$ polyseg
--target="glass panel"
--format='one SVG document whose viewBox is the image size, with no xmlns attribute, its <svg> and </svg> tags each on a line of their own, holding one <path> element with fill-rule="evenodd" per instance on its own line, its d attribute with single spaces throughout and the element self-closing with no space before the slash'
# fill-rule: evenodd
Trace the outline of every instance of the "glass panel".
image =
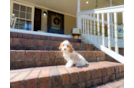
<svg viewBox="0 0 134 88">
<path fill-rule="evenodd" d="M 19 10 L 19 5 L 14 3 L 13 8 L 13 9 L 18 10 Z"/>
<path fill-rule="evenodd" d="M 20 18 L 25 18 L 25 13 L 21 12 L 20 13 Z"/>
<path fill-rule="evenodd" d="M 21 10 L 19 10 L 25 12 L 26 11 L 26 7 L 21 5 Z"/>
<path fill-rule="evenodd" d="M 31 19 L 31 14 L 27 14 L 27 18 L 26 16 L 27 19 Z"/>
<path fill-rule="evenodd" d="M 31 27 L 31 21 L 27 21 L 26 24 L 26 30 L 31 30 L 32 25 Z"/>
<path fill-rule="evenodd" d="M 27 12 L 30 13 L 31 13 L 32 9 L 29 7 L 27 7 Z"/>
<path fill-rule="evenodd" d="M 15 28 L 18 29 L 19 29 L 19 21 L 21 20 L 17 19 L 16 21 Z"/>
<path fill-rule="evenodd" d="M 19 11 L 14 11 L 13 9 L 13 13 L 15 17 L 19 17 Z"/>
<path fill-rule="evenodd" d="M 25 20 L 20 20 L 19 30 L 20 29 L 26 29 L 25 24 Z"/>
</svg>

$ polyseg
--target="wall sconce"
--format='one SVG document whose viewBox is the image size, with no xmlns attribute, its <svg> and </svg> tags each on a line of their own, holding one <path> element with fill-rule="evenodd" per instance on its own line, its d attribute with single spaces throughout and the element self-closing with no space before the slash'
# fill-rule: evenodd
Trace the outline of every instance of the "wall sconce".
<svg viewBox="0 0 134 88">
<path fill-rule="evenodd" d="M 90 2 L 86 1 L 86 5 L 87 4 Z"/>
<path fill-rule="evenodd" d="M 43 14 L 45 16 L 48 14 L 44 11 Z"/>
</svg>

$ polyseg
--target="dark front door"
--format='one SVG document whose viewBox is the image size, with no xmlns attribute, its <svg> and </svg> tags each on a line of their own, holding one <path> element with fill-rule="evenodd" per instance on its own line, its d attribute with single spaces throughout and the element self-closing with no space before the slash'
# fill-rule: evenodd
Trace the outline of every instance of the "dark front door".
<svg viewBox="0 0 134 88">
<path fill-rule="evenodd" d="M 39 9 L 35 8 L 34 23 L 34 31 L 42 30 L 41 29 L 41 11 L 42 13 L 41 9 Z"/>
<path fill-rule="evenodd" d="M 64 15 L 50 11 L 48 11 L 48 15 L 47 26 L 47 32 L 51 33 L 64 34 Z"/>
</svg>

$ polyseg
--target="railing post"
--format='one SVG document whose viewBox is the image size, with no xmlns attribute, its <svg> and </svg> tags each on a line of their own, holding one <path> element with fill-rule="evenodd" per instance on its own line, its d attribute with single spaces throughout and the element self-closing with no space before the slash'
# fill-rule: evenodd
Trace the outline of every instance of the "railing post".
<svg viewBox="0 0 134 88">
<path fill-rule="evenodd" d="M 100 33 L 99 20 L 99 13 L 97 13 L 97 23 L 98 35 L 98 42 L 100 45 Z"/>
<path fill-rule="evenodd" d="M 113 40 L 114 36 L 113 31 L 113 26 L 112 24 L 110 28 L 111 30 L 111 37 Z M 112 13 L 110 13 L 110 23 L 114 24 L 113 23 L 112 16 Z M 110 0 L 110 8 L 112 5 L 112 0 Z"/>
<path fill-rule="evenodd" d="M 115 11 L 114 16 L 114 25 L 115 37 L 115 52 L 118 53 L 118 35 L 117 22 L 117 13 Z"/>
<path fill-rule="evenodd" d="M 96 41 L 96 32 L 95 21 L 95 14 L 93 14 L 94 22 L 94 41 Z"/>
<path fill-rule="evenodd" d="M 107 14 L 107 18 L 108 26 L 107 24 L 108 32 L 108 47 L 111 51 L 111 42 L 110 29 L 110 17 L 108 12 Z"/>
<path fill-rule="evenodd" d="M 92 18 L 92 14 L 90 14 L 90 38 L 92 41 L 92 20 L 91 20 Z"/>
<path fill-rule="evenodd" d="M 104 13 L 102 13 L 102 45 L 105 46 L 105 36 L 104 23 Z"/>
</svg>

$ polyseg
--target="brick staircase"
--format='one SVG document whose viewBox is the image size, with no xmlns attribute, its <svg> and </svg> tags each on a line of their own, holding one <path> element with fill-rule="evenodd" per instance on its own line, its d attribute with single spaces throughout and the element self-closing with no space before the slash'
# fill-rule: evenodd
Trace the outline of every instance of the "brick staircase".
<svg viewBox="0 0 134 88">
<path fill-rule="evenodd" d="M 80 39 L 62 38 L 57 37 L 45 36 L 29 34 L 20 33 L 10 32 L 10 88 L 89 88 L 93 86 L 95 86 L 99 84 L 103 84 L 124 77 L 124 65 L 120 63 L 107 61 L 105 53 L 96 49 L 92 44 L 83 44 Z M 64 39 L 68 39 L 72 44 L 74 49 L 79 53 L 85 57 L 88 62 L 89 60 L 89 65 L 79 68 L 78 67 L 66 68 L 65 65 L 66 61 L 64 59 L 62 55 L 62 52 L 58 50 L 59 45 Z"/>
</svg>

